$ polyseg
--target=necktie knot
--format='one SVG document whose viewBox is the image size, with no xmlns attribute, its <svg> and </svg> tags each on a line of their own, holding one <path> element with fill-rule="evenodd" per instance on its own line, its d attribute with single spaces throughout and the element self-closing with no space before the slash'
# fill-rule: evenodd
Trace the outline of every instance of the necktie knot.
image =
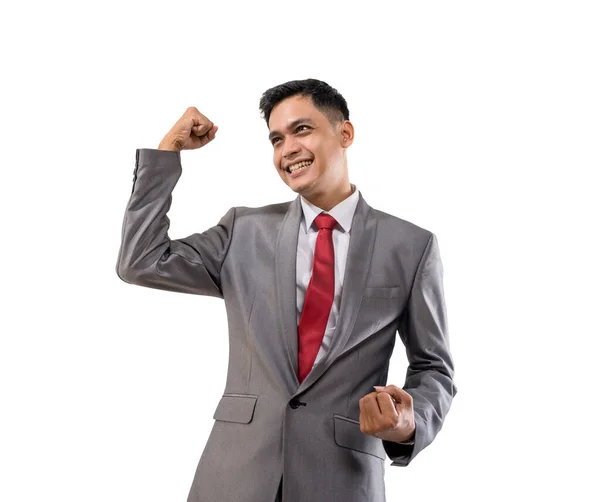
<svg viewBox="0 0 600 502">
<path fill-rule="evenodd" d="M 330 214 L 321 213 L 314 220 L 315 224 L 319 230 L 323 229 L 332 230 L 336 227 L 337 222 Z"/>
</svg>

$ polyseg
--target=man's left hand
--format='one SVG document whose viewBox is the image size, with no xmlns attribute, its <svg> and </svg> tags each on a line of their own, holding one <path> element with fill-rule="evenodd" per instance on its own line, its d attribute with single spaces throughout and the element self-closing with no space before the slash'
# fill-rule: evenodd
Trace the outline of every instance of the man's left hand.
<svg viewBox="0 0 600 502">
<path fill-rule="evenodd" d="M 368 394 L 361 398 L 359 402 L 360 410 L 360 429 L 362 433 L 385 440 L 397 442 L 406 442 L 414 439 L 415 425 L 412 396 L 402 389 L 394 385 L 389 385 L 384 387 L 373 387 L 377 390 Z"/>
</svg>

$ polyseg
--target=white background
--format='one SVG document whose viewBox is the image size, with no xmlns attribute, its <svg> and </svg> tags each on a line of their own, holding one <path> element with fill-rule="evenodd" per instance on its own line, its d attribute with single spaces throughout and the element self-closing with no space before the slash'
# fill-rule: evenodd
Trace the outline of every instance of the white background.
<svg viewBox="0 0 600 502">
<path fill-rule="evenodd" d="M 387 467 L 386 478 L 388 500 L 453 501 L 598 500 L 598 264 L 598 185 L 600 116 L 599 21 L 597 2 L 519 1 L 393 2 L 96 2 L 15 2 L 0 13 L 1 81 L 2 334 L 0 352 L 0 501 L 184 501 L 212 423 L 212 414 L 224 387 L 227 362 L 227 327 L 223 300 L 139 288 L 120 281 L 115 272 L 124 209 L 130 194 L 136 148 L 155 147 L 188 106 L 196 106 L 220 127 L 215 141 L 202 150 L 182 153 L 184 172 L 173 194 L 170 237 L 178 238 L 213 227 L 230 206 L 257 206 L 294 199 L 273 168 L 266 127 L 257 111 L 261 92 L 287 80 L 312 77 L 327 81 L 347 98 L 357 137 L 349 152 L 350 177 L 370 205 L 432 230 L 438 237 L 443 260 L 451 342 L 459 391 L 440 434 L 407 468 Z M 403 385 L 406 362 L 399 342 L 388 382 Z"/>
</svg>

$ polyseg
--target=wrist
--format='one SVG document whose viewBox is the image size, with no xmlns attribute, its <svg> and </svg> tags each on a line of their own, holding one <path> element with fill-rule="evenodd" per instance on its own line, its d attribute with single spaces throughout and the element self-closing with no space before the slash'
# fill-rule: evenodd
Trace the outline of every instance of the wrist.
<svg viewBox="0 0 600 502">
<path fill-rule="evenodd" d="M 181 149 L 177 146 L 176 142 L 172 140 L 169 138 L 165 137 L 160 143 L 158 147 L 158 150 L 172 151 L 179 152 Z"/>
<path fill-rule="evenodd" d="M 411 431 L 409 435 L 404 434 L 396 440 L 396 442 L 401 443 L 406 443 L 414 441 L 416 430 L 414 426 Z"/>
</svg>

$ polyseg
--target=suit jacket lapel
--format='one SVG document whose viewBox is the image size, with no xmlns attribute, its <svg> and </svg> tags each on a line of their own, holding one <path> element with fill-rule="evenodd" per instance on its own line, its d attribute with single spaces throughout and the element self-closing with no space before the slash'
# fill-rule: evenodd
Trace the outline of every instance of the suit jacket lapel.
<svg viewBox="0 0 600 502">
<path fill-rule="evenodd" d="M 288 370 L 284 372 L 283 377 L 290 393 L 294 393 L 298 387 L 299 383 L 297 375 L 298 352 L 297 345 L 297 314 L 296 291 L 296 260 L 299 226 L 301 221 L 302 211 L 299 195 L 290 205 L 280 227 L 275 248 L 276 276 L 276 288 L 277 304 L 280 323 L 281 337 L 286 348 Z"/>
</svg>

